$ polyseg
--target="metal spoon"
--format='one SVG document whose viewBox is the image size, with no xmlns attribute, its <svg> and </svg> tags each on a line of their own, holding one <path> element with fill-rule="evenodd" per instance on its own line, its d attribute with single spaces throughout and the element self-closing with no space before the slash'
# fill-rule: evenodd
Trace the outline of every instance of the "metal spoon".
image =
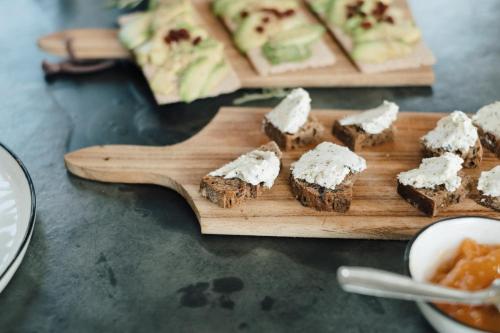
<svg viewBox="0 0 500 333">
<path fill-rule="evenodd" d="M 341 266 L 337 272 L 337 279 L 341 286 L 345 291 L 367 295 L 417 301 L 422 301 L 465 304 L 474 305 L 487 305 L 494 304 L 500 312 L 500 279 L 496 279 L 489 288 L 478 291 L 472 292 L 449 288 L 429 283 L 418 282 L 408 277 L 401 275 L 377 269 L 358 267 L 351 267 Z"/>
</svg>

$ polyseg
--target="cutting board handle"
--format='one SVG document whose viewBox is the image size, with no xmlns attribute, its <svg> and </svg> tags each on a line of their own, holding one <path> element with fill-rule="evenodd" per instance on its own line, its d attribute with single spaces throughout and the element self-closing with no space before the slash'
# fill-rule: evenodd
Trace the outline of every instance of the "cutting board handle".
<svg viewBox="0 0 500 333">
<path fill-rule="evenodd" d="M 67 169 L 72 173 L 82 178 L 98 181 L 111 183 L 156 184 L 170 188 L 175 190 L 181 194 L 183 194 L 182 186 L 175 181 L 177 167 L 174 156 L 179 149 L 183 149 L 181 144 L 164 147 L 156 147 L 125 145 L 104 145 L 85 148 L 66 154 L 64 158 Z"/>
<path fill-rule="evenodd" d="M 130 52 L 122 46 L 117 37 L 118 31 L 115 29 L 72 29 L 58 32 L 43 36 L 38 39 L 38 45 L 41 50 L 53 55 L 65 57 L 69 57 L 68 46 L 70 42 L 74 60 L 103 59 L 127 59 L 131 58 Z"/>
</svg>

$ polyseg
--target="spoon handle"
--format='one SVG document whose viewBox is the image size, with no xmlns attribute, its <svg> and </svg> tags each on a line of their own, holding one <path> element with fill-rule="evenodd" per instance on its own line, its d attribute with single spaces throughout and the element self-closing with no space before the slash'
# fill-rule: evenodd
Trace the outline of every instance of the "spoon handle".
<svg viewBox="0 0 500 333">
<path fill-rule="evenodd" d="M 476 292 L 469 292 L 445 287 L 434 284 L 418 282 L 408 277 L 401 275 L 371 268 L 355 267 L 347 267 L 343 266 L 338 269 L 337 274 L 337 278 L 342 288 L 346 291 L 367 295 L 418 301 L 424 301 L 454 303 L 461 303 L 473 305 L 487 303 L 491 297 L 491 293 L 486 291 Z"/>
</svg>

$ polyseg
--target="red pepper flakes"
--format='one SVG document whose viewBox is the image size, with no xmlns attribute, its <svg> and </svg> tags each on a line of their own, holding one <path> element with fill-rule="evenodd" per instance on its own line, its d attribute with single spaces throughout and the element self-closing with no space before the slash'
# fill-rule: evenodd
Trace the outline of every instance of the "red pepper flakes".
<svg viewBox="0 0 500 333">
<path fill-rule="evenodd" d="M 372 27 L 372 23 L 368 22 L 369 21 L 365 21 L 361 23 L 361 27 L 366 30 L 370 29 Z"/>
<path fill-rule="evenodd" d="M 386 16 L 384 20 L 386 22 L 390 24 L 394 24 L 395 23 L 393 17 L 389 16 Z"/>
<path fill-rule="evenodd" d="M 170 30 L 166 36 L 164 37 L 164 41 L 168 44 L 175 42 L 178 42 L 184 40 L 189 40 L 190 36 L 189 31 L 183 28 L 181 29 L 174 29 Z"/>
<path fill-rule="evenodd" d="M 261 33 L 265 32 L 264 31 L 264 28 L 262 26 L 258 26 L 255 28 L 256 32 Z"/>
<path fill-rule="evenodd" d="M 263 17 L 261 21 L 261 22 L 265 24 L 270 22 L 270 18 L 268 17 Z"/>
<path fill-rule="evenodd" d="M 388 5 L 387 5 L 381 1 L 378 1 L 376 4 L 375 8 L 372 11 L 372 15 L 379 19 L 383 18 L 388 8 Z"/>
<path fill-rule="evenodd" d="M 358 15 L 362 17 L 365 17 L 366 15 L 361 9 L 364 3 L 364 1 L 362 0 L 358 1 L 355 4 L 349 5 L 346 6 L 347 12 L 347 18 L 351 18 Z"/>
<path fill-rule="evenodd" d="M 192 42 L 193 45 L 195 46 L 199 44 L 202 40 L 200 36 L 197 36 Z"/>
<path fill-rule="evenodd" d="M 245 18 L 249 15 L 248 11 L 242 11 L 240 12 L 240 16 L 241 18 Z"/>
<path fill-rule="evenodd" d="M 282 12 L 274 8 L 270 8 L 264 7 L 265 8 L 260 8 L 260 11 L 272 14 L 273 15 L 279 19 L 281 19 L 287 17 L 292 16 L 295 14 L 295 10 L 293 9 L 288 9 Z"/>
</svg>

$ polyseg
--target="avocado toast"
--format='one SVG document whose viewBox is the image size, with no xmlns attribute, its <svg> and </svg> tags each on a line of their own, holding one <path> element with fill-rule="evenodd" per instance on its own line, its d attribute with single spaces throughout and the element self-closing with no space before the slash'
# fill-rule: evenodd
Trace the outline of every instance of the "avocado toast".
<svg viewBox="0 0 500 333">
<path fill-rule="evenodd" d="M 224 23 L 233 36 L 233 40 L 239 50 L 247 56 L 259 75 L 266 75 L 310 68 L 328 66 L 334 64 L 335 56 L 323 40 L 325 30 L 323 26 L 319 24 L 311 23 L 300 1 L 296 0 L 215 0 L 212 5 L 213 11 Z"/>
<path fill-rule="evenodd" d="M 349 55 L 358 68 L 365 73 L 372 73 L 429 66 L 435 64 L 435 59 L 430 50 L 423 43 L 420 31 L 416 26 L 406 5 L 403 1 L 383 0 L 307 0 L 310 7 L 325 23 L 331 32 Z"/>
<path fill-rule="evenodd" d="M 201 22 L 195 10 L 189 0 L 164 1 L 150 7 L 148 11 L 130 14 L 120 19 L 120 29 L 119 36 L 121 43 L 131 51 L 149 83 L 158 104 L 174 103 L 179 101 L 190 102 L 199 98 L 210 97 L 234 91 L 240 88 L 240 81 L 228 62 L 225 58 L 223 44 L 210 36 L 206 30 L 201 26 Z"/>
</svg>

